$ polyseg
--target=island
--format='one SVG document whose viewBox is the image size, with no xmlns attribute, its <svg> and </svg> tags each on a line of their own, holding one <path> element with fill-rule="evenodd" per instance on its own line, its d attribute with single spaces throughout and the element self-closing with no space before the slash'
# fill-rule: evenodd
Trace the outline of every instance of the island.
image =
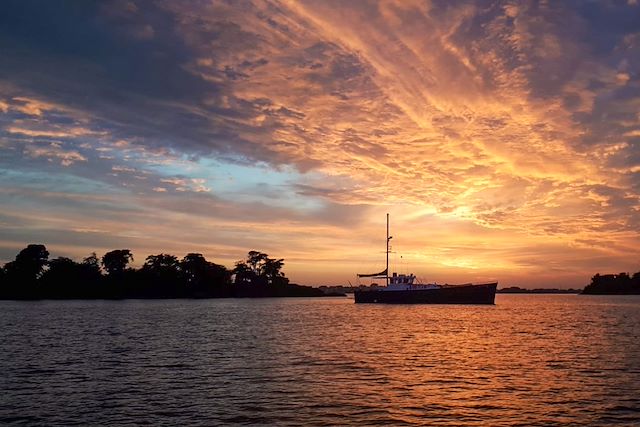
<svg viewBox="0 0 640 427">
<path fill-rule="evenodd" d="M 610 274 L 600 275 L 599 273 L 592 277 L 590 284 L 586 286 L 582 292 L 582 294 L 594 295 L 640 295 L 640 272 L 636 272 L 631 277 L 628 273 Z"/>
<path fill-rule="evenodd" d="M 236 262 L 233 269 L 208 261 L 201 253 L 189 253 L 181 259 L 173 255 L 162 253 L 148 256 L 140 268 L 132 268 L 128 266 L 134 259 L 130 249 L 118 249 L 107 252 L 100 259 L 94 252 L 79 262 L 66 257 L 51 259 L 45 246 L 41 244 L 30 244 L 16 255 L 15 260 L 7 263 L 0 270 L 0 299 L 28 300 L 33 299 L 110 299 L 211 298 L 318 297 L 326 295 L 320 289 L 291 283 L 282 271 L 284 259 L 271 258 L 265 253 L 257 251 L 248 252 L 247 258 Z"/>
<path fill-rule="evenodd" d="M 515 294 L 578 294 L 582 291 L 579 289 L 575 289 L 571 288 L 567 289 L 549 288 L 538 288 L 530 289 L 522 288 L 515 286 L 503 288 L 497 290 L 496 293 Z"/>
</svg>

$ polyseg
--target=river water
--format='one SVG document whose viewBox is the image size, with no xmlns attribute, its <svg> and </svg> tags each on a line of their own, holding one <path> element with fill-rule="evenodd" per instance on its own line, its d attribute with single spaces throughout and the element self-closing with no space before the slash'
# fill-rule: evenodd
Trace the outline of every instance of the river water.
<svg viewBox="0 0 640 427">
<path fill-rule="evenodd" d="M 0 302 L 0 424 L 33 425 L 447 425 L 527 426 L 538 425 L 640 425 L 640 297 L 557 295 L 498 295 L 495 306 L 355 305 L 350 298 L 252 299 L 130 301 L 82 301 Z"/>
</svg>

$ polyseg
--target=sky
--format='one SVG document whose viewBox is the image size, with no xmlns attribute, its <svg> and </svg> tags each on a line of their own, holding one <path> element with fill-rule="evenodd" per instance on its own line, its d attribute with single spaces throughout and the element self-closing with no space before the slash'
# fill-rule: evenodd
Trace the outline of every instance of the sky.
<svg viewBox="0 0 640 427">
<path fill-rule="evenodd" d="M 392 239 L 391 270 L 416 274 L 423 282 L 454 283 L 499 280 L 500 286 L 583 287 L 594 274 L 640 271 L 640 6 L 637 1 L 304 1 L 54 1 L 7 0 L 0 15 L 0 262 L 8 262 L 29 243 L 44 243 L 52 255 L 80 259 L 95 251 L 100 255 L 111 249 L 130 248 L 139 266 L 148 254 L 201 252 L 210 260 L 230 267 L 253 249 L 285 260 L 284 271 L 293 282 L 311 285 L 356 283 L 355 273 L 373 273 L 384 268 L 386 212 L 390 214 Z"/>
</svg>

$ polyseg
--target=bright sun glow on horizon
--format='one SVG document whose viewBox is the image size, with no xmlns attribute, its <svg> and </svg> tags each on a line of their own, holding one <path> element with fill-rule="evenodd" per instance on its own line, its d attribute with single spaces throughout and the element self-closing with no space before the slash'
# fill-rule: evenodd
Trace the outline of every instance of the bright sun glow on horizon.
<svg viewBox="0 0 640 427">
<path fill-rule="evenodd" d="M 633 2 L 463 2 L 435 1 L 324 2 L 304 1 L 190 2 L 118 0 L 83 4 L 14 3 L 0 16 L 0 180 L 0 262 L 7 262 L 29 243 L 44 243 L 53 256 L 81 257 L 118 248 L 131 248 L 138 266 L 148 254 L 202 252 L 209 260 L 230 266 L 254 249 L 285 260 L 284 271 L 293 282 L 316 285 L 353 283 L 355 274 L 384 266 L 385 213 L 390 213 L 394 253 L 391 266 L 440 283 L 498 280 L 501 286 L 583 287 L 593 274 L 640 271 L 640 7 Z"/>
</svg>

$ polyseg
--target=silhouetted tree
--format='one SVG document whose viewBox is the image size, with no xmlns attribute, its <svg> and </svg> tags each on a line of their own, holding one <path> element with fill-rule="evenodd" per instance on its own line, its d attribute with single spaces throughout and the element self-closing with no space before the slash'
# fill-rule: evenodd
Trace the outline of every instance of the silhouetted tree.
<svg viewBox="0 0 640 427">
<path fill-rule="evenodd" d="M 107 252 L 102 258 L 102 265 L 109 275 L 117 275 L 122 274 L 125 270 L 130 261 L 133 261 L 133 255 L 129 249 L 120 249 Z"/>
<path fill-rule="evenodd" d="M 288 279 L 286 279 L 284 273 L 280 272 L 284 265 L 284 259 L 276 259 L 266 258 L 262 266 L 262 273 L 267 279 L 268 283 L 273 284 L 277 284 L 288 283 Z"/>
<path fill-rule="evenodd" d="M 209 263 L 201 253 L 189 253 L 184 257 L 180 263 L 180 266 L 185 278 L 186 284 L 191 287 L 198 286 L 206 280 Z"/>
<path fill-rule="evenodd" d="M 26 248 L 20 251 L 16 256 L 15 260 L 4 265 L 5 274 L 4 285 L 7 289 L 7 294 L 31 298 L 37 298 L 37 280 L 41 275 L 47 263 L 49 254 L 44 245 L 40 244 L 29 244 Z"/>
<path fill-rule="evenodd" d="M 149 255 L 146 259 L 142 269 L 151 272 L 155 273 L 159 275 L 167 274 L 169 272 L 173 274 L 178 272 L 179 264 L 177 257 L 173 255 L 165 254 L 162 253 L 157 255 Z"/>
<path fill-rule="evenodd" d="M 44 245 L 40 244 L 29 244 L 27 247 L 19 252 L 14 261 L 10 262 L 5 265 L 5 269 L 8 274 L 21 279 L 21 280 L 34 281 L 40 276 L 47 263 L 49 254 Z"/>
<path fill-rule="evenodd" d="M 245 261 L 241 261 L 236 262 L 233 271 L 234 276 L 235 274 L 235 283 L 241 284 L 242 283 L 252 283 L 257 276 L 247 264 Z"/>
<path fill-rule="evenodd" d="M 214 294 L 220 296 L 229 296 L 230 289 L 227 288 L 230 283 L 231 272 L 224 266 L 207 261 L 202 254 L 196 253 L 188 253 L 180 263 L 181 270 L 185 278 L 186 284 L 193 296 L 205 296 Z"/>
<path fill-rule="evenodd" d="M 137 282 L 134 284 L 138 289 L 140 296 L 171 297 L 177 297 L 184 296 L 185 290 L 178 260 L 176 256 L 162 253 L 157 255 L 149 255 L 139 272 Z"/>
<path fill-rule="evenodd" d="M 597 274 L 593 276 L 590 284 L 585 287 L 582 293 L 587 294 L 640 294 L 640 272 L 635 273 L 631 278 L 628 273 L 623 273 L 616 274 L 607 274 L 603 275 Z"/>
<path fill-rule="evenodd" d="M 59 257 L 49 261 L 47 270 L 42 275 L 40 281 L 43 285 L 41 291 L 44 296 L 63 297 L 75 297 L 79 292 L 78 287 L 81 281 L 82 277 L 81 265 L 69 258 L 63 257 Z"/>
<path fill-rule="evenodd" d="M 15 260 L 0 268 L 0 298 L 28 299 L 33 298 L 150 298 L 215 297 L 322 296 L 322 291 L 308 287 L 290 284 L 282 271 L 284 260 L 269 258 L 267 254 L 257 251 L 249 251 L 246 261 L 238 261 L 232 272 L 225 267 L 208 261 L 200 253 L 189 253 L 180 261 L 173 255 L 163 253 L 147 257 L 143 266 L 138 270 L 127 267 L 133 259 L 130 249 L 121 249 L 108 252 L 100 260 L 94 252 L 80 262 L 62 256 L 48 261 L 49 254 L 44 245 L 32 244 L 18 253 Z M 235 274 L 236 286 L 231 285 L 231 274 Z M 103 276 L 101 272 L 101 264 L 109 275 Z"/>
<path fill-rule="evenodd" d="M 10 286 L 8 282 L 7 275 L 4 266 L 3 266 L 1 267 L 0 268 L 0 297 L 7 295 L 8 295 Z"/>
<path fill-rule="evenodd" d="M 83 259 L 82 264 L 86 267 L 88 271 L 93 271 L 99 274 L 100 274 L 100 261 L 97 256 L 96 252 L 92 252 L 91 254 Z"/>
<path fill-rule="evenodd" d="M 99 285 L 101 285 L 103 277 L 101 271 L 100 262 L 95 252 L 92 252 L 91 254 L 83 259 L 80 265 L 83 284 L 91 289 L 86 289 L 87 295 L 94 295 L 100 292 Z"/>
<path fill-rule="evenodd" d="M 264 264 L 268 258 L 268 254 L 257 251 L 248 251 L 247 264 L 253 273 L 259 276 L 263 274 L 262 268 Z"/>
<path fill-rule="evenodd" d="M 236 262 L 233 272 L 235 275 L 235 283 L 270 284 L 284 284 L 288 282 L 281 270 L 284 265 L 284 259 L 275 259 L 269 258 L 267 254 L 257 251 L 249 251 L 246 261 L 240 261 Z"/>
<path fill-rule="evenodd" d="M 231 272 L 227 268 L 222 265 L 214 263 L 209 263 L 208 274 L 208 279 L 210 283 L 217 286 L 230 284 Z"/>
<path fill-rule="evenodd" d="M 71 259 L 66 257 L 59 257 L 48 261 L 48 270 L 44 272 L 43 277 L 47 276 L 51 276 L 55 274 L 61 276 L 66 272 L 71 272 L 77 269 L 80 265 Z"/>
</svg>

